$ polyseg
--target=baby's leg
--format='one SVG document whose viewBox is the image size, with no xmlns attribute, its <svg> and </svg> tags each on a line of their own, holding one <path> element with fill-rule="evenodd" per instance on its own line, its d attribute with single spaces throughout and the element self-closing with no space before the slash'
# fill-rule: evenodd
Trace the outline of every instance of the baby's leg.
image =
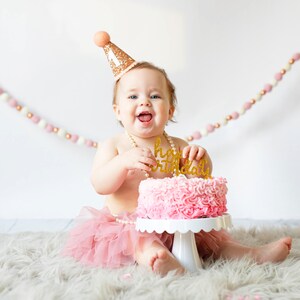
<svg viewBox="0 0 300 300">
<path fill-rule="evenodd" d="M 259 263 L 270 262 L 279 262 L 284 260 L 288 255 L 291 249 L 292 239 L 289 237 L 284 237 L 274 242 L 258 247 L 249 247 L 242 245 L 235 241 L 231 240 L 221 242 L 220 247 L 219 256 L 220 256 L 226 259 L 236 259 L 241 258 L 245 256 L 249 256 Z"/>
<path fill-rule="evenodd" d="M 151 267 L 154 272 L 164 276 L 170 271 L 176 270 L 176 274 L 180 274 L 184 273 L 184 269 L 177 259 L 175 258 L 169 250 L 158 242 L 154 241 L 150 246 L 140 245 L 140 246 L 136 253 L 136 260 L 138 264 Z"/>
</svg>

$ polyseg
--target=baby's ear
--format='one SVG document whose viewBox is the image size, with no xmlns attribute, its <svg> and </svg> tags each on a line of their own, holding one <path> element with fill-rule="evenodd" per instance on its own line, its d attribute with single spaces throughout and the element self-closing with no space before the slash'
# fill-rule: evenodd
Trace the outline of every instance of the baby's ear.
<svg viewBox="0 0 300 300">
<path fill-rule="evenodd" d="M 113 104 L 113 109 L 116 117 L 120 122 L 120 110 L 118 105 L 117 104 Z"/>
<path fill-rule="evenodd" d="M 173 117 L 175 111 L 175 107 L 174 106 L 170 106 L 169 113 L 169 119 L 170 121 Z"/>
</svg>

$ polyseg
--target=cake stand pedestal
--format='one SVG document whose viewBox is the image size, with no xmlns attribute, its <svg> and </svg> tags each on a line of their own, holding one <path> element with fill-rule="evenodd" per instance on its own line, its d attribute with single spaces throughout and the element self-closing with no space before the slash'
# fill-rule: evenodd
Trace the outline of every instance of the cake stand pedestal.
<svg viewBox="0 0 300 300">
<path fill-rule="evenodd" d="M 186 269 L 192 272 L 196 271 L 202 267 L 202 262 L 199 257 L 196 245 L 194 233 L 200 232 L 202 230 L 206 231 L 226 229 L 232 227 L 231 217 L 228 213 L 221 216 L 213 218 L 187 219 L 174 220 L 168 219 L 169 220 L 147 219 L 137 218 L 136 223 L 136 228 L 138 231 L 151 233 L 154 232 L 161 233 L 165 231 L 169 233 L 174 234 L 174 238 L 172 250 L 173 254 Z"/>
</svg>

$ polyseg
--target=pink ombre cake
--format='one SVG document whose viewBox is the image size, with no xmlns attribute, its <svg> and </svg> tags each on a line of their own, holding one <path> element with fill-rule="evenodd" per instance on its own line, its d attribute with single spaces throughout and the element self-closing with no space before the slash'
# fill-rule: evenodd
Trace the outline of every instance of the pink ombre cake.
<svg viewBox="0 0 300 300">
<path fill-rule="evenodd" d="M 154 219 L 191 219 L 211 217 L 217 217 L 222 215 L 227 211 L 226 204 L 227 183 L 226 179 L 220 177 L 211 179 L 193 178 L 189 179 L 184 176 L 178 176 L 178 177 L 159 179 L 150 178 L 141 182 L 139 188 L 139 197 L 138 201 L 137 214 L 139 218 Z"/>
</svg>

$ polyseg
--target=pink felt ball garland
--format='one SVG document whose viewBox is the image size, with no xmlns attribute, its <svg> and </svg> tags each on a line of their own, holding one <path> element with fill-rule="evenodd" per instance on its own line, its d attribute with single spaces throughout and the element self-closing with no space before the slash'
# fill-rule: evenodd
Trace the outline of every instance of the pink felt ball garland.
<svg viewBox="0 0 300 300">
<path fill-rule="evenodd" d="M 34 123 L 44 130 L 49 133 L 53 133 L 60 137 L 70 141 L 78 145 L 84 145 L 88 147 L 93 147 L 97 149 L 98 143 L 90 139 L 85 138 L 76 134 L 72 134 L 68 132 L 64 129 L 56 126 L 48 122 L 44 119 L 34 113 L 26 106 L 21 105 L 17 100 L 10 95 L 3 89 L 0 86 L 0 102 L 5 102 L 11 107 L 15 109 Z"/>
<path fill-rule="evenodd" d="M 280 72 L 276 73 L 272 82 L 265 85 L 255 97 L 248 101 L 244 103 L 240 110 L 235 111 L 228 115 L 221 121 L 213 124 L 209 124 L 204 128 L 200 130 L 195 132 L 187 137 L 186 138 L 188 142 L 199 139 L 213 132 L 222 126 L 225 126 L 229 121 L 238 119 L 242 115 L 246 112 L 255 104 L 261 100 L 263 96 L 272 91 L 272 90 L 289 70 L 290 70 L 292 65 L 297 61 L 300 60 L 300 53 L 295 53 L 284 68 L 282 68 Z M 70 141 L 78 145 L 84 145 L 88 147 L 98 148 L 98 143 L 90 139 L 85 138 L 76 134 L 72 134 L 68 132 L 64 129 L 53 125 L 37 115 L 32 112 L 27 106 L 23 106 L 14 98 L 7 92 L 0 87 L 0 102 L 6 102 L 10 106 L 20 112 L 21 114 L 29 119 L 47 132 L 50 133 L 54 133 L 58 136 L 65 139 Z"/>
<path fill-rule="evenodd" d="M 205 128 L 201 129 L 186 137 L 186 140 L 190 142 L 191 141 L 200 139 L 206 136 L 222 126 L 225 126 L 229 121 L 238 119 L 242 115 L 246 112 L 255 104 L 261 100 L 263 96 L 272 91 L 273 87 L 277 85 L 279 81 L 281 81 L 283 77 L 291 68 L 294 63 L 300 59 L 300 53 L 295 53 L 292 57 L 288 62 L 287 65 L 274 75 L 274 78 L 271 83 L 266 84 L 260 92 L 254 97 L 250 100 L 244 103 L 240 110 L 235 111 L 228 115 L 219 122 L 212 124 L 208 124 Z"/>
</svg>

